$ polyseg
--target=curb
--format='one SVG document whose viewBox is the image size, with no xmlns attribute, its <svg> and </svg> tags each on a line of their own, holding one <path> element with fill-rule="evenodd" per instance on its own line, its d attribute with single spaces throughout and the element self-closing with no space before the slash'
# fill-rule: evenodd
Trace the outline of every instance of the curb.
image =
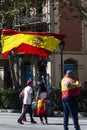
<svg viewBox="0 0 87 130">
<path fill-rule="evenodd" d="M 21 113 L 21 110 L 15 109 L 0 109 L 0 113 Z"/>
<path fill-rule="evenodd" d="M 0 109 L 0 113 L 21 113 L 21 110 L 15 109 Z M 63 112 L 59 111 L 54 111 L 53 117 L 63 117 Z M 81 113 L 78 113 L 78 117 L 87 117 L 87 113 L 83 112 L 79 112 Z M 49 117 L 49 116 L 48 115 L 48 117 Z"/>
</svg>

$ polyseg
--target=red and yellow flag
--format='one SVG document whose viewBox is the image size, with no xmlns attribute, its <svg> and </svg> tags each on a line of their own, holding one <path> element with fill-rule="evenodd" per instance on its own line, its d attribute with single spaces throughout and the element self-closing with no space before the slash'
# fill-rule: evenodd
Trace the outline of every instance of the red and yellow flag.
<svg viewBox="0 0 87 130">
<path fill-rule="evenodd" d="M 64 35 L 60 35 L 52 33 L 42 32 L 20 32 L 8 29 L 3 29 L 2 32 L 2 58 L 6 58 L 8 55 L 12 50 L 19 53 L 29 54 L 33 54 L 38 55 L 43 57 L 47 57 L 56 49 L 58 44 L 63 40 L 65 36 Z"/>
</svg>

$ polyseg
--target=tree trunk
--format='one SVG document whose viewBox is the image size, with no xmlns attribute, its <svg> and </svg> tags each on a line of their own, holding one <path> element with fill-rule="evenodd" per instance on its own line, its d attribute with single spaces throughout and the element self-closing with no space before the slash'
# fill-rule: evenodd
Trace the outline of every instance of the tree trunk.
<svg viewBox="0 0 87 130">
<path fill-rule="evenodd" d="M 13 84 L 13 88 L 16 89 L 18 89 L 18 84 L 16 78 L 14 67 L 14 59 L 12 55 L 12 53 L 10 53 L 9 56 L 9 64 L 11 75 L 12 80 Z"/>
</svg>

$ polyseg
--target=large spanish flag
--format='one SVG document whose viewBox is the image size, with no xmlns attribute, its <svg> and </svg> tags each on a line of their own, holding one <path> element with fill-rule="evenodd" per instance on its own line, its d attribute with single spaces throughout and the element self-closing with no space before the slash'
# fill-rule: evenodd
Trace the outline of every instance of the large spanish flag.
<svg viewBox="0 0 87 130">
<path fill-rule="evenodd" d="M 43 57 L 47 57 L 56 49 L 58 45 L 61 41 L 62 40 L 63 40 L 65 36 L 64 35 L 60 35 L 52 33 L 42 32 L 20 32 L 8 29 L 3 29 L 2 32 L 2 58 L 6 58 L 11 51 L 14 51 L 20 53 L 29 54 L 33 54 L 38 55 Z"/>
</svg>

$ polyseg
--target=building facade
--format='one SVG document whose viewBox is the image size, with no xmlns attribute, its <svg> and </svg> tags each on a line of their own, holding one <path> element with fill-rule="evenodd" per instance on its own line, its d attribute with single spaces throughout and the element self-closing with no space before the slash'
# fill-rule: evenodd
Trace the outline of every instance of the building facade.
<svg viewBox="0 0 87 130">
<path fill-rule="evenodd" d="M 14 28 L 17 30 L 22 31 L 31 31 L 29 30 L 36 31 L 45 31 L 49 32 L 62 34 L 66 35 L 66 38 L 64 39 L 65 43 L 64 49 L 62 53 L 63 71 L 63 76 L 66 71 L 66 70 L 71 69 L 74 71 L 79 78 L 82 83 L 84 84 L 87 80 L 87 67 L 86 69 L 87 63 L 87 59 L 86 61 L 87 55 L 87 44 L 86 46 L 87 38 L 87 25 L 86 21 L 82 21 L 79 19 L 75 19 L 71 20 L 71 19 L 66 20 L 66 19 L 60 17 L 60 14 L 64 12 L 63 11 L 67 10 L 65 7 L 60 13 L 59 10 L 59 4 L 57 1 L 55 4 L 53 0 L 47 0 L 47 1 L 43 7 L 42 14 L 43 17 L 35 19 L 35 17 L 32 17 L 33 12 L 32 11 L 31 16 L 29 19 L 23 17 L 22 16 L 21 23 L 20 25 L 19 22 L 18 18 L 15 18 L 14 24 Z M 39 57 L 38 56 L 34 56 L 21 54 L 17 54 L 16 57 L 14 55 L 14 61 L 16 61 L 14 65 L 14 69 L 16 78 L 16 81 L 19 82 L 19 88 L 20 86 L 24 87 L 25 85 L 26 79 L 32 77 L 36 85 L 37 79 L 37 62 L 39 59 Z M 61 51 L 58 47 L 47 60 L 47 67 L 48 79 L 48 84 L 53 88 L 60 88 L 61 72 Z M 11 75 L 9 67 L 9 62 L 8 58 L 4 60 L 3 61 L 0 57 L 0 84 L 1 88 L 2 86 L 6 88 L 8 86 L 10 86 L 13 85 L 8 83 L 12 82 L 11 77 Z M 30 24 L 25 25 L 24 23 L 26 23 L 26 19 L 29 23 Z M 70 18 L 71 13 L 68 13 L 68 14 Z M 78 13 L 74 11 L 73 14 Z M 32 10 L 35 11 L 35 10 L 36 9 Z"/>
<path fill-rule="evenodd" d="M 61 18 L 59 18 L 57 23 L 55 27 L 54 26 L 55 30 L 55 31 L 53 32 L 62 34 L 66 35 L 66 38 L 64 39 L 65 43 L 65 45 L 63 53 L 63 76 L 64 74 L 67 69 L 71 69 L 71 70 L 75 71 L 76 74 L 79 78 L 82 83 L 82 84 L 86 83 L 87 79 L 87 67 L 86 69 L 87 61 L 86 59 L 87 55 L 87 47 L 86 43 L 87 41 L 86 30 L 87 32 L 86 22 L 79 19 L 68 19 L 68 20 Z M 57 76 L 53 76 L 53 80 L 51 81 L 54 81 L 53 86 L 59 87 L 59 82 L 61 79 L 61 60 L 60 51 L 57 47 L 57 49 L 53 55 L 53 59 L 55 64 L 53 64 L 53 74 Z M 64 11 L 68 12 L 68 18 L 72 17 L 71 16 L 71 12 L 69 12 L 66 7 L 60 12 L 63 13 Z M 77 12 L 75 11 L 72 12 L 73 14 L 77 14 Z M 59 11 L 55 10 L 55 13 L 59 14 L 57 12 Z M 56 23 L 56 19 L 58 18 L 55 18 L 55 22 L 53 23 Z"/>
</svg>

